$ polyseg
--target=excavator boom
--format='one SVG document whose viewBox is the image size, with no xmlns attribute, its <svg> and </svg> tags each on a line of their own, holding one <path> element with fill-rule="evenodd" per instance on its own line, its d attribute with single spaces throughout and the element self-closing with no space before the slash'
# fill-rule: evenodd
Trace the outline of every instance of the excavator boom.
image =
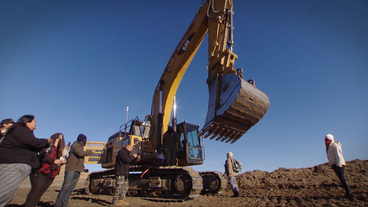
<svg viewBox="0 0 368 207">
<path fill-rule="evenodd" d="M 209 97 L 208 110 L 204 126 L 199 135 L 220 141 L 224 141 L 233 143 L 243 136 L 249 128 L 256 124 L 263 116 L 266 112 L 269 106 L 269 100 L 267 95 L 256 88 L 253 80 L 247 82 L 243 78 L 242 69 L 234 69 L 234 63 L 237 58 L 236 54 L 231 51 L 234 45 L 233 36 L 233 4 L 232 0 L 207 0 L 200 8 L 192 22 L 171 56 L 156 88 L 154 93 L 151 111 L 151 117 L 157 117 L 152 120 L 154 126 L 158 128 L 152 137 L 159 146 L 162 142 L 162 136 L 170 122 L 170 118 L 175 95 L 181 80 L 206 35 L 208 34 L 208 72 L 209 76 L 207 80 L 209 91 Z"/>
</svg>

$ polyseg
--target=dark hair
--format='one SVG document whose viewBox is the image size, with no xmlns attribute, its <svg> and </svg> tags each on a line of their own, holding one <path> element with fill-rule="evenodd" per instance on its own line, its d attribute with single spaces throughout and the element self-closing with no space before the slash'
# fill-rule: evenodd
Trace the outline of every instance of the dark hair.
<svg viewBox="0 0 368 207">
<path fill-rule="evenodd" d="M 4 124 L 9 124 L 10 123 L 14 124 L 14 123 L 13 119 L 9 118 L 7 119 L 5 119 L 1 121 L 0 126 L 1 127 L 3 127 Z"/>
<path fill-rule="evenodd" d="M 60 159 L 62 155 L 62 153 L 65 147 L 65 143 L 64 136 L 62 133 L 56 133 L 52 135 L 51 138 L 53 141 L 54 142 L 55 142 L 57 138 L 61 135 L 62 135 L 62 139 L 59 142 L 57 148 L 57 159 Z"/>
<path fill-rule="evenodd" d="M 33 121 L 35 117 L 32 115 L 25 115 L 21 117 L 20 117 L 17 122 L 16 124 L 26 126 L 26 123 L 29 123 Z"/>
<path fill-rule="evenodd" d="M 174 131 L 173 127 L 169 125 L 167 131 L 172 132 Z"/>
<path fill-rule="evenodd" d="M 21 117 L 20 117 L 16 123 L 12 125 L 6 133 L 7 134 L 11 133 L 12 132 L 17 128 L 20 126 L 26 126 L 26 123 L 28 123 L 32 122 L 35 118 L 35 116 L 33 115 L 25 115 Z"/>
</svg>

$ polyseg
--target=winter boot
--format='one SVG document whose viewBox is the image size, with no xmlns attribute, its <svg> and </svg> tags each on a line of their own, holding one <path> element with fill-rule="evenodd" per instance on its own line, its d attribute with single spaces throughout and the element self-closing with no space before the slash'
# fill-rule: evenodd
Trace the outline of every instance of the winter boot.
<svg viewBox="0 0 368 207">
<path fill-rule="evenodd" d="M 346 182 L 342 182 L 343 186 L 345 189 L 346 193 L 344 197 L 345 198 L 346 198 L 352 201 L 354 198 L 353 194 L 351 192 L 350 187 L 349 187 L 347 182 L 345 181 Z"/>
<path fill-rule="evenodd" d="M 351 192 L 347 192 L 344 197 L 345 198 L 350 199 L 348 200 L 353 201 L 354 200 L 354 196 L 355 195 L 351 194 Z"/>
<path fill-rule="evenodd" d="M 239 192 L 237 191 L 235 192 L 234 193 L 233 197 L 239 197 Z"/>
</svg>

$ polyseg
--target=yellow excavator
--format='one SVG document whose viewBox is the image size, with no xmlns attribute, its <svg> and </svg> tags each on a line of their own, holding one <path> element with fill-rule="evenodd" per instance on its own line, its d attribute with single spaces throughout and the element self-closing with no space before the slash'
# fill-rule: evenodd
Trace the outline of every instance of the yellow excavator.
<svg viewBox="0 0 368 207">
<path fill-rule="evenodd" d="M 129 185 L 129 196 L 146 196 L 155 199 L 190 199 L 205 193 L 221 193 L 228 183 L 222 173 L 216 171 L 196 172 L 190 166 L 203 164 L 203 155 L 201 137 L 233 143 L 239 139 L 264 116 L 269 106 L 269 99 L 267 95 L 256 88 L 254 80 L 244 81 L 241 69 L 234 69 L 234 63 L 238 56 L 233 51 L 233 0 L 208 0 L 202 3 L 192 22 L 171 56 L 154 91 L 151 109 L 151 113 L 141 120 L 137 117 L 120 126 L 119 131 L 111 136 L 107 142 L 87 142 L 86 149 L 97 149 L 95 154 L 87 157 L 85 163 L 94 164 L 98 163 L 109 170 L 92 172 L 86 180 L 86 193 L 101 194 L 111 194 L 114 187 L 114 169 L 116 153 L 123 147 L 129 144 L 134 147 L 133 152 L 139 154 L 139 158 L 130 166 Z M 208 33 L 208 77 L 207 81 L 209 92 L 208 110 L 204 125 L 201 129 L 196 125 L 185 122 L 176 124 L 174 101 L 176 93 L 183 76 L 201 44 Z M 163 140 L 163 136 L 171 122 L 174 129 L 180 137 L 180 142 L 175 166 L 166 166 L 161 158 Z"/>
</svg>

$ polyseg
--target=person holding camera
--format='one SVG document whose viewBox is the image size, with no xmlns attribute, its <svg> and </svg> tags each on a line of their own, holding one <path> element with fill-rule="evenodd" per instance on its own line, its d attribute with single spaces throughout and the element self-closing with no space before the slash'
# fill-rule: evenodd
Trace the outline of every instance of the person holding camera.
<svg viewBox="0 0 368 207">
<path fill-rule="evenodd" d="M 115 188 L 113 192 L 112 206 L 119 206 L 130 205 L 123 199 L 125 198 L 129 188 L 129 167 L 130 163 L 131 163 L 138 158 L 138 154 L 131 154 L 133 147 L 132 145 L 127 145 L 120 149 L 116 157 L 115 168 L 116 179 L 115 182 Z"/>
<path fill-rule="evenodd" d="M 24 207 L 36 207 L 41 197 L 49 187 L 52 183 L 54 179 L 59 173 L 62 164 L 66 164 L 66 160 L 62 158 L 63 152 L 65 145 L 63 134 L 57 133 L 51 136 L 52 141 L 49 147 L 42 150 L 39 154 L 42 165 L 40 169 L 35 170 L 29 175 L 31 184 L 31 189 L 23 206 Z"/>
<path fill-rule="evenodd" d="M 78 181 L 80 176 L 80 172 L 82 172 L 84 168 L 84 156 L 92 155 L 96 151 L 92 150 L 88 150 L 84 151 L 83 147 L 84 147 L 87 141 L 87 137 L 83 134 L 79 134 L 77 140 L 72 145 L 69 154 L 68 161 L 66 165 L 65 170 L 64 180 L 60 191 L 57 197 L 55 207 L 64 207 L 68 206 L 69 196 L 70 198 L 71 193 L 74 189 Z"/>
</svg>

